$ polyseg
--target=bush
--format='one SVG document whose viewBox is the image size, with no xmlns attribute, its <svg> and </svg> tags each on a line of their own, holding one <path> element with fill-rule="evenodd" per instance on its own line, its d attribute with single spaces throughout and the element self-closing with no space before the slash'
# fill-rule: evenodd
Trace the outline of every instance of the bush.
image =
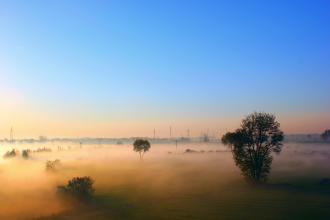
<svg viewBox="0 0 330 220">
<path fill-rule="evenodd" d="M 3 156 L 4 159 L 16 157 L 19 152 L 15 149 L 10 150 L 12 151 L 7 151 Z"/>
<path fill-rule="evenodd" d="M 26 149 L 22 151 L 22 156 L 24 159 L 28 159 L 29 157 L 29 155 L 31 151 L 30 149 Z"/>
<path fill-rule="evenodd" d="M 61 163 L 59 159 L 57 159 L 53 161 L 49 160 L 46 162 L 46 170 L 49 171 L 57 171 L 61 165 Z"/>
<path fill-rule="evenodd" d="M 83 177 L 74 177 L 73 179 L 69 180 L 67 185 L 65 186 L 58 186 L 58 192 L 65 195 L 69 195 L 81 200 L 91 199 L 95 190 L 94 190 L 93 186 L 94 180 L 91 178 L 87 176 Z"/>
</svg>

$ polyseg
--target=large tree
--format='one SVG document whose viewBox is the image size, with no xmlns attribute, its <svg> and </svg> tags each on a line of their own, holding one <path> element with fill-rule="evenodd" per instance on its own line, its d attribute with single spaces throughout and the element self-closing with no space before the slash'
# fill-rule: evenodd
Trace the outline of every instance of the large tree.
<svg viewBox="0 0 330 220">
<path fill-rule="evenodd" d="M 271 152 L 279 153 L 282 149 L 283 133 L 280 129 L 280 124 L 276 121 L 276 117 L 274 115 L 266 113 L 258 113 L 256 112 L 249 115 L 244 119 L 242 120 L 241 127 L 234 132 L 227 132 L 222 138 L 223 144 L 230 146 L 233 154 L 236 165 L 241 169 L 243 175 L 250 181 L 255 183 L 267 181 L 266 180 L 271 168 L 272 159 Z"/>
<path fill-rule="evenodd" d="M 142 139 L 138 139 L 134 141 L 133 145 L 133 149 L 134 151 L 139 153 L 140 157 L 140 160 L 142 160 L 145 152 L 147 152 L 150 148 L 151 146 L 149 141 L 147 140 Z"/>
</svg>

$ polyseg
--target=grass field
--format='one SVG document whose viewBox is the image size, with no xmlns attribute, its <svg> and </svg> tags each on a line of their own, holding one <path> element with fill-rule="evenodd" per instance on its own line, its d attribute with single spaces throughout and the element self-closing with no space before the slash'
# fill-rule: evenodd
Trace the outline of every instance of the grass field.
<svg viewBox="0 0 330 220">
<path fill-rule="evenodd" d="M 171 186 L 167 187 L 168 192 L 161 194 L 153 192 L 145 187 L 126 186 L 114 188 L 109 192 L 98 192 L 92 205 L 86 209 L 81 209 L 49 218 L 41 218 L 44 219 L 179 219 L 265 219 L 329 219 L 330 213 L 330 193 L 329 188 L 322 189 L 313 185 L 282 187 L 260 188 L 237 183 L 234 183 L 217 189 L 207 187 L 199 190 L 189 189 L 179 192 L 174 189 L 171 193 Z"/>
</svg>

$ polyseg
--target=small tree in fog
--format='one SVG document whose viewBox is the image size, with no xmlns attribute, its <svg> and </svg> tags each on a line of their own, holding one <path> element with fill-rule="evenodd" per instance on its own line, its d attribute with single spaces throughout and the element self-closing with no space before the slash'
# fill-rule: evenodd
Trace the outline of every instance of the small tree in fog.
<svg viewBox="0 0 330 220">
<path fill-rule="evenodd" d="M 30 149 L 26 149 L 22 151 L 22 156 L 24 159 L 28 159 L 29 157 L 29 155 L 31 151 Z"/>
<path fill-rule="evenodd" d="M 134 151 L 139 153 L 140 157 L 140 160 L 142 160 L 145 152 L 147 152 L 150 148 L 151 146 L 149 141 L 147 140 L 142 139 L 138 139 L 134 141 L 133 145 L 133 149 Z"/>
<path fill-rule="evenodd" d="M 61 165 L 61 161 L 58 159 L 57 159 L 53 161 L 49 160 L 46 162 L 46 171 L 57 171 Z"/>
<path fill-rule="evenodd" d="M 262 182 L 266 180 L 271 168 L 272 159 L 271 152 L 279 153 L 281 151 L 283 138 L 284 138 L 283 133 L 280 129 L 280 125 L 276 120 L 275 115 L 264 113 L 253 113 L 242 120 L 241 127 L 234 132 L 227 132 L 222 138 L 223 144 L 230 146 L 233 154 L 236 165 L 241 169 L 243 175 L 250 181 L 255 183 Z"/>
<path fill-rule="evenodd" d="M 19 151 L 15 149 L 10 150 L 12 151 L 7 151 L 3 156 L 4 159 L 16 157 L 19 153 Z"/>
</svg>

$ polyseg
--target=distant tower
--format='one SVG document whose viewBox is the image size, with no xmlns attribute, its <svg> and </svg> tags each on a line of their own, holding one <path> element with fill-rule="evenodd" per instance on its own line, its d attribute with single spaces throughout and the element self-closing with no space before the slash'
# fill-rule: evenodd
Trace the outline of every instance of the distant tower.
<svg viewBox="0 0 330 220">
<path fill-rule="evenodd" d="M 172 126 L 170 126 L 170 132 L 169 130 L 170 134 L 170 138 L 172 138 Z"/>
<path fill-rule="evenodd" d="M 156 131 L 154 127 L 153 133 L 153 137 L 155 140 L 156 136 Z"/>
<path fill-rule="evenodd" d="M 187 138 L 190 138 L 190 129 L 187 129 Z"/>
<path fill-rule="evenodd" d="M 10 133 L 10 142 L 13 142 L 14 138 L 13 137 L 13 128 L 11 126 Z"/>
</svg>

